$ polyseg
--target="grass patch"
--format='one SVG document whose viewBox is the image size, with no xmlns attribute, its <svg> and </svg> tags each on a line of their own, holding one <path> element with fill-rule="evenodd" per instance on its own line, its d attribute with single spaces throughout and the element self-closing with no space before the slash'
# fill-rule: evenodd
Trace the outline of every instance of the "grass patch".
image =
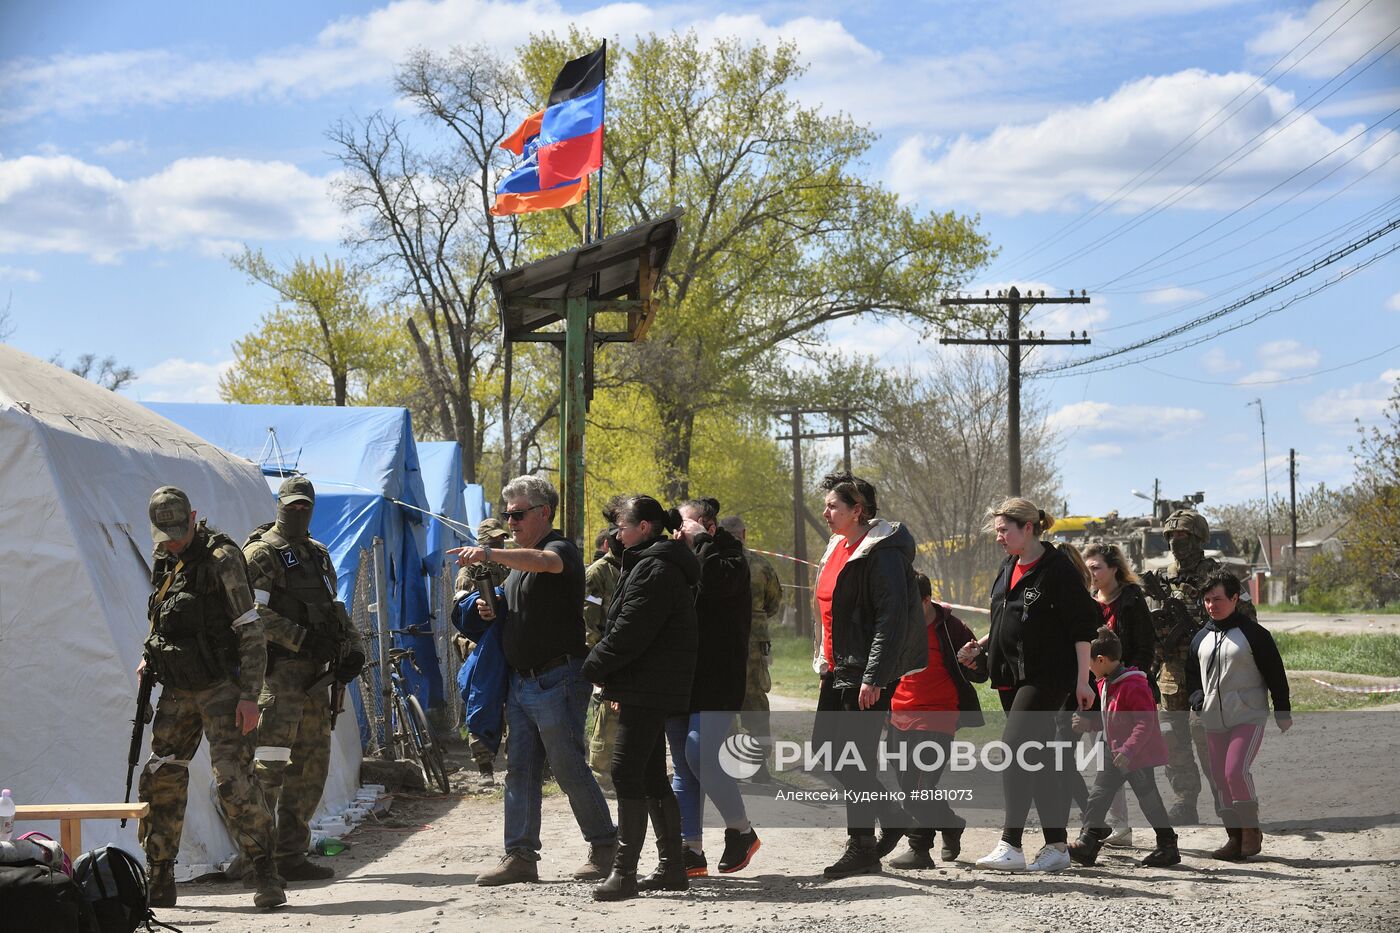
<svg viewBox="0 0 1400 933">
<path fill-rule="evenodd" d="M 1348 608 L 1334 600 L 1326 599 L 1315 601 L 1303 600 L 1300 604 L 1283 603 L 1270 603 L 1257 607 L 1260 611 L 1270 613 L 1300 613 L 1330 615 L 1391 615 L 1400 614 L 1400 602 L 1394 602 L 1378 607 L 1361 609 L 1357 608 Z"/>
<path fill-rule="evenodd" d="M 820 685 L 818 677 L 812 667 L 812 643 L 809 638 L 795 634 L 792 630 L 781 626 L 771 627 L 773 661 L 770 671 L 772 686 L 771 692 L 783 696 L 816 700 Z"/>
<path fill-rule="evenodd" d="M 1321 670 L 1384 677 L 1400 677 L 1400 634 L 1375 634 L 1341 635 L 1307 632 L 1277 632 L 1272 634 L 1278 646 L 1287 670 Z"/>
</svg>

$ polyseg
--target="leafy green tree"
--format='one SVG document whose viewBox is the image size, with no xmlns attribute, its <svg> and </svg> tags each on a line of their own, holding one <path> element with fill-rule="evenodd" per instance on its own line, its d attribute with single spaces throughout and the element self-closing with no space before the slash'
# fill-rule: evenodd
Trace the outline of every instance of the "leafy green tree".
<svg viewBox="0 0 1400 933">
<path fill-rule="evenodd" d="M 1400 381 L 1396 382 L 1380 424 L 1368 429 L 1358 425 L 1359 441 L 1352 449 L 1355 462 L 1355 476 L 1350 520 L 1343 534 L 1345 564 L 1358 585 L 1365 588 L 1373 605 L 1382 605 L 1400 600 L 1400 505 Z"/>
<path fill-rule="evenodd" d="M 269 287 L 277 294 L 277 307 L 264 315 L 257 329 L 234 343 L 234 364 L 219 380 L 220 397 L 229 402 L 316 405 L 410 404 L 421 390 L 413 372 L 412 352 L 397 314 L 370 301 L 368 276 L 338 260 L 296 260 L 286 269 L 272 264 L 261 252 L 246 249 L 230 261 L 252 281 Z"/>
<path fill-rule="evenodd" d="M 928 329 L 950 320 L 937 299 L 963 283 L 991 254 L 974 220 L 949 213 L 916 211 L 861 174 L 875 135 L 846 116 L 800 105 L 790 90 L 803 71 L 795 45 L 772 48 L 731 39 L 706 46 L 693 33 L 641 37 L 630 47 L 610 46 L 605 196 L 607 225 L 614 230 L 653 218 L 678 205 L 686 210 L 681 235 L 656 293 L 662 309 L 645 343 L 611 349 L 598 357 L 614 380 L 641 388 L 651 400 L 659 425 L 652 437 L 668 498 L 688 495 L 702 414 L 713 411 L 756 413 L 755 388 L 783 383 L 791 354 L 820 351 L 832 325 L 843 320 L 903 320 Z M 561 62 L 597 46 L 596 39 L 575 33 L 533 38 L 523 55 L 528 109 L 542 100 Z M 522 223 L 543 233 L 536 246 L 552 250 L 578 242 L 575 218 L 540 215 Z"/>
</svg>

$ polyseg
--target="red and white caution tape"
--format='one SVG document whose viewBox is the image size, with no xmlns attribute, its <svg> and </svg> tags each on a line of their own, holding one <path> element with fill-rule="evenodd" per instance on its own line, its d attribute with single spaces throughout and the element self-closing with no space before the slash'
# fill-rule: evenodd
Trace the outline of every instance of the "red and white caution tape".
<svg viewBox="0 0 1400 933">
<path fill-rule="evenodd" d="M 814 567 L 819 565 L 812 562 L 792 556 L 787 554 L 750 547 L 749 549 L 757 553 L 780 558 Z"/>
<path fill-rule="evenodd" d="M 1333 690 L 1346 693 L 1371 695 L 1376 694 L 1393 694 L 1400 693 L 1400 685 L 1366 686 L 1352 686 L 1336 685 L 1313 677 L 1309 677 L 1313 682 Z"/>
<path fill-rule="evenodd" d="M 815 567 L 819 565 L 810 561 L 804 560 L 787 554 L 749 547 L 754 552 L 770 556 L 781 558 Z M 989 611 L 986 607 L 975 607 L 943 602 L 941 604 L 950 609 L 971 612 L 985 613 Z M 792 584 L 781 584 L 785 587 L 810 589 L 812 587 L 798 587 Z"/>
</svg>

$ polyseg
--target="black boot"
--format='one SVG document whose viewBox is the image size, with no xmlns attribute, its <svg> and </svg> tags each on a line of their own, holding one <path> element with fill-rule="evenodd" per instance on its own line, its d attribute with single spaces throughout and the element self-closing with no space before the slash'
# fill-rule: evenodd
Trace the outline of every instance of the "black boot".
<svg viewBox="0 0 1400 933">
<path fill-rule="evenodd" d="M 1141 860 L 1140 864 L 1147 867 L 1164 867 L 1179 864 L 1181 859 L 1178 847 L 1178 836 L 1172 829 L 1157 829 L 1156 834 L 1157 843 L 1155 849 Z"/>
<path fill-rule="evenodd" d="M 647 807 L 658 853 L 658 864 L 652 874 L 639 881 L 638 888 L 643 891 L 684 891 L 689 889 L 689 878 L 685 863 L 685 847 L 682 839 L 680 811 L 677 799 L 672 792 L 662 799 L 647 799 Z"/>
<path fill-rule="evenodd" d="M 1097 856 L 1102 846 L 1102 840 L 1107 833 L 1101 835 L 1091 828 L 1084 828 L 1075 843 L 1069 845 L 1068 850 L 1071 859 L 1077 864 L 1087 867 L 1095 865 Z"/>
<path fill-rule="evenodd" d="M 942 841 L 941 856 L 945 862 L 951 862 L 957 859 L 961 851 L 961 840 L 965 827 L 959 827 L 952 829 L 942 829 Z"/>
<path fill-rule="evenodd" d="M 873 835 L 868 836 L 850 836 L 845 850 L 837 861 L 824 869 L 824 876 L 831 879 L 843 878 L 855 875 L 880 873 L 882 869 L 880 857 L 876 854 L 877 838 Z"/>
<path fill-rule="evenodd" d="M 592 891 L 594 899 L 601 901 L 615 901 L 633 898 L 638 895 L 637 867 L 648 821 L 648 813 L 646 799 L 620 798 L 618 800 L 618 843 L 610 877 Z"/>
<path fill-rule="evenodd" d="M 889 867 L 900 869 L 927 869 L 937 867 L 930 854 L 930 850 L 934 842 L 935 831 L 912 829 L 907 832 L 908 848 L 906 852 L 890 860 Z"/>
</svg>

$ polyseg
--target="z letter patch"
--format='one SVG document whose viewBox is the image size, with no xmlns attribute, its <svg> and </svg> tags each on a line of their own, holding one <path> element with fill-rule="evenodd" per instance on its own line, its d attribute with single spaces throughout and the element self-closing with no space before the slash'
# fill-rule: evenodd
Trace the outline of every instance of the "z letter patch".
<svg viewBox="0 0 1400 933">
<path fill-rule="evenodd" d="M 298 566 L 298 560 L 293 550 L 287 549 L 278 551 L 286 568 L 291 568 Z"/>
<path fill-rule="evenodd" d="M 1026 606 L 1032 605 L 1041 595 L 1038 589 L 1032 588 L 1027 588 L 1023 594 L 1023 601 Z"/>
</svg>

